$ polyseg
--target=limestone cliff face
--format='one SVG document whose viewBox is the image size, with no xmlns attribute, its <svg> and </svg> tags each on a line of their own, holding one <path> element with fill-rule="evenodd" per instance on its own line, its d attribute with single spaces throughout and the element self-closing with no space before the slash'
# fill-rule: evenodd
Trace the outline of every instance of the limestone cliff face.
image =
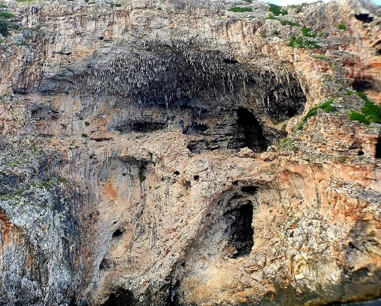
<svg viewBox="0 0 381 306">
<path fill-rule="evenodd" d="M 7 2 L 7 9 L 16 15 L 8 20 L 10 33 L 0 41 L 0 239 L 0 305 L 324 305 L 328 303 L 365 300 L 381 296 L 381 120 L 368 124 L 350 119 L 350 114 L 363 112 L 364 103 L 378 113 L 381 100 L 381 10 L 367 1 L 345 1 L 288 7 L 279 15 L 262 2 L 176 1 L 124 1 L 115 3 L 68 1 L 19 3 Z M 238 6 L 250 12 L 233 12 Z"/>
</svg>

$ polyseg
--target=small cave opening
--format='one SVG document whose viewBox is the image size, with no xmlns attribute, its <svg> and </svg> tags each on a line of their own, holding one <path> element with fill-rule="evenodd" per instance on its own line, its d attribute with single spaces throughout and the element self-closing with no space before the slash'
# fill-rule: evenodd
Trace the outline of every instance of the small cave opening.
<svg viewBox="0 0 381 306">
<path fill-rule="evenodd" d="M 268 145 L 268 141 L 264 135 L 262 127 L 256 118 L 249 110 L 244 108 L 237 109 L 237 127 L 235 139 L 229 144 L 228 148 L 237 149 L 247 147 L 256 152 L 265 151 Z"/>
<path fill-rule="evenodd" d="M 166 128 L 167 124 L 166 122 L 161 122 L 135 121 L 137 122 L 129 123 L 125 123 L 115 127 L 115 130 L 121 133 L 138 132 L 145 133 L 157 131 L 162 130 Z"/>
<path fill-rule="evenodd" d="M 244 186 L 240 188 L 242 189 L 241 190 L 243 193 L 254 194 L 256 193 L 258 188 L 254 186 Z"/>
<path fill-rule="evenodd" d="M 355 14 L 355 18 L 358 20 L 363 22 L 364 23 L 368 23 L 372 22 L 374 18 L 370 16 L 368 15 L 370 14 L 365 14 L 359 13 L 361 14 Z"/>
<path fill-rule="evenodd" d="M 381 138 L 378 138 L 378 140 L 376 144 L 375 158 L 380 159 L 381 157 Z"/>
<path fill-rule="evenodd" d="M 99 266 L 99 270 L 109 269 L 111 266 L 110 261 L 108 259 L 104 258 L 100 264 Z"/>
<path fill-rule="evenodd" d="M 125 306 L 130 305 L 132 306 L 137 304 L 137 303 L 132 292 L 129 290 L 123 288 L 119 288 L 116 292 L 110 295 L 108 299 L 102 306 Z"/>
<path fill-rule="evenodd" d="M 236 258 L 244 256 L 249 255 L 251 251 L 254 244 L 253 238 L 254 232 L 252 227 L 253 213 L 253 206 L 250 204 L 247 204 L 232 210 L 226 213 L 225 217 L 231 225 L 229 229 L 229 245 L 235 249 L 233 254 L 233 258 Z"/>
<path fill-rule="evenodd" d="M 196 135 L 204 132 L 210 128 L 206 125 L 202 123 L 192 123 L 192 124 L 184 128 L 183 129 L 183 134 L 192 135 Z"/>
<path fill-rule="evenodd" d="M 229 64 L 237 64 L 239 63 L 236 59 L 232 58 L 224 58 L 223 61 L 224 63 Z"/>
<path fill-rule="evenodd" d="M 123 231 L 119 229 L 117 229 L 117 230 L 113 232 L 112 237 L 114 238 L 119 237 L 123 235 Z"/>
<path fill-rule="evenodd" d="M 180 305 L 178 299 L 179 284 L 177 282 L 176 285 L 170 286 L 168 292 L 169 290 L 168 295 L 165 306 L 176 306 Z"/>
<path fill-rule="evenodd" d="M 353 81 L 352 86 L 352 88 L 357 91 L 363 91 L 368 90 L 373 88 L 373 85 L 371 81 L 363 79 L 357 78 Z"/>
</svg>

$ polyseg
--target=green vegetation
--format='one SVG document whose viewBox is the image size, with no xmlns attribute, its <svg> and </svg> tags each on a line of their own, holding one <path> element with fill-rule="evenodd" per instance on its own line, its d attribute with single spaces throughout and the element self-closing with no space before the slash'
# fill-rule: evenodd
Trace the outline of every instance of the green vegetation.
<svg viewBox="0 0 381 306">
<path fill-rule="evenodd" d="M 21 165 L 21 162 L 19 161 L 9 161 L 5 164 L 8 164 L 6 165 L 12 168 L 16 167 Z"/>
<path fill-rule="evenodd" d="M 90 123 L 86 121 L 84 122 L 85 126 L 89 126 L 90 124 Z"/>
<path fill-rule="evenodd" d="M 317 59 L 328 60 L 330 59 L 326 56 L 322 54 L 314 54 L 311 56 Z"/>
<path fill-rule="evenodd" d="M 282 140 L 280 143 L 280 148 L 284 150 L 291 151 L 295 151 L 296 149 L 296 147 L 292 138 L 287 137 L 283 139 Z"/>
<path fill-rule="evenodd" d="M 275 30 L 272 32 L 273 37 L 274 36 L 280 36 L 281 33 L 279 32 L 281 31 Z"/>
<path fill-rule="evenodd" d="M 381 106 L 374 104 L 367 96 L 364 92 L 357 92 L 356 94 L 362 99 L 366 102 L 365 103 L 364 105 L 361 109 L 361 113 L 352 111 L 349 116 L 351 120 L 355 120 L 360 122 L 361 123 L 368 125 L 373 122 L 374 123 L 381 123 Z"/>
<path fill-rule="evenodd" d="M 305 37 L 292 37 L 288 45 L 289 46 L 295 48 L 315 49 L 317 49 L 321 48 L 317 43 L 316 41 L 304 38 Z"/>
<path fill-rule="evenodd" d="M 232 7 L 234 8 L 230 8 L 229 11 L 235 12 L 238 13 L 247 12 L 251 12 L 254 10 L 250 7 Z"/>
<path fill-rule="evenodd" d="M 303 27 L 301 30 L 301 31 L 303 35 L 303 36 L 308 37 L 312 37 L 312 38 L 316 37 L 316 34 L 315 33 L 311 33 L 312 29 L 311 28 Z"/>
<path fill-rule="evenodd" d="M 0 18 L 9 19 L 15 17 L 15 15 L 11 13 L 2 11 L 0 11 Z"/>
<path fill-rule="evenodd" d="M 282 26 L 290 25 L 291 27 L 296 26 L 300 26 L 300 24 L 296 22 L 286 20 L 279 17 L 276 17 L 271 14 L 266 18 L 272 20 L 276 20 L 280 22 Z"/>
<path fill-rule="evenodd" d="M 347 159 L 347 157 L 345 156 L 341 156 L 339 160 L 340 160 L 341 163 L 345 163 Z"/>
<path fill-rule="evenodd" d="M 15 15 L 9 12 L 2 10 L 4 9 L 8 6 L 2 4 L 0 12 L 0 34 L 5 37 L 9 35 L 9 31 L 10 25 L 8 21 L 8 19 L 15 17 Z"/>
<path fill-rule="evenodd" d="M 242 0 L 248 3 L 252 3 L 252 0 Z"/>
<path fill-rule="evenodd" d="M 9 35 L 9 25 L 7 21 L 5 20 L 0 19 L 0 34 L 6 37 L 7 36 Z"/>
<path fill-rule="evenodd" d="M 351 112 L 350 115 L 350 119 L 353 121 L 359 121 L 361 123 L 368 125 L 370 124 L 370 121 L 368 120 L 367 119 L 363 114 L 356 112 Z"/>
<path fill-rule="evenodd" d="M 336 101 L 333 98 L 328 101 L 310 109 L 309 111 L 303 119 L 303 122 L 305 122 L 311 117 L 317 115 L 317 113 L 318 109 L 322 109 L 323 111 L 327 113 L 335 111 L 336 108 L 330 104 Z"/>
<path fill-rule="evenodd" d="M 379 123 L 381 123 L 381 106 L 375 104 L 371 101 L 365 96 L 366 98 L 364 106 L 361 110 L 362 112 L 370 122 Z"/>
<path fill-rule="evenodd" d="M 288 11 L 282 7 L 274 4 L 269 3 L 269 10 L 273 15 L 278 16 L 281 14 L 283 15 L 287 15 L 288 13 Z"/>
<path fill-rule="evenodd" d="M 84 133 L 80 135 L 84 138 L 87 138 L 89 136 L 85 133 Z"/>
<path fill-rule="evenodd" d="M 353 91 L 349 90 L 344 94 L 347 96 L 351 96 L 355 93 Z"/>
<path fill-rule="evenodd" d="M 343 30 L 347 29 L 347 26 L 344 24 L 339 24 L 338 27 L 338 29 Z"/>
</svg>

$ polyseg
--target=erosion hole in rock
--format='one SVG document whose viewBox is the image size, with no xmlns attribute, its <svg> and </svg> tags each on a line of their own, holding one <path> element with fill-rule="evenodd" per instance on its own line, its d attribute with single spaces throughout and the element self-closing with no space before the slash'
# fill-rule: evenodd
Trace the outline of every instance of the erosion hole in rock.
<svg viewBox="0 0 381 306">
<path fill-rule="evenodd" d="M 254 244 L 253 238 L 254 232 L 252 227 L 253 213 L 253 206 L 250 204 L 246 204 L 242 206 L 227 212 L 224 216 L 231 225 L 229 229 L 229 245 L 235 249 L 233 254 L 233 258 L 236 258 L 244 256 L 249 255 L 251 251 Z"/>
<path fill-rule="evenodd" d="M 373 21 L 374 18 L 370 16 L 368 15 L 370 14 L 355 14 L 355 17 L 356 19 L 365 23 L 369 23 Z"/>
<path fill-rule="evenodd" d="M 170 286 L 168 292 L 169 290 L 168 295 L 165 306 L 177 306 L 179 305 L 178 296 L 179 284 L 177 283 L 176 285 L 172 286 Z"/>
<path fill-rule="evenodd" d="M 119 229 L 117 229 L 117 230 L 113 232 L 112 236 L 113 238 L 122 236 L 123 235 L 123 231 L 122 231 Z"/>
<path fill-rule="evenodd" d="M 109 259 L 108 261 L 105 257 L 100 264 L 99 266 L 99 270 L 108 269 L 110 268 L 110 264 Z"/>
<path fill-rule="evenodd" d="M 205 132 L 207 129 L 208 131 L 208 126 L 204 124 L 200 123 L 192 123 L 191 125 L 183 129 L 183 133 L 185 134 L 192 135 L 199 134 Z"/>
<path fill-rule="evenodd" d="M 237 128 L 235 138 L 229 145 L 228 148 L 237 149 L 247 147 L 256 152 L 265 151 L 268 145 L 268 141 L 264 135 L 262 127 L 256 118 L 249 110 L 244 108 L 237 109 Z"/>
<path fill-rule="evenodd" d="M 241 189 L 242 192 L 246 193 L 253 194 L 257 192 L 257 187 L 253 186 L 243 186 Z"/>
<path fill-rule="evenodd" d="M 133 294 L 130 290 L 127 290 L 123 288 L 119 288 L 116 292 L 110 295 L 108 299 L 102 306 L 132 306 L 137 304 Z"/>
<path fill-rule="evenodd" d="M 379 159 L 380 157 L 381 159 L 381 138 L 379 138 L 376 144 L 376 147 L 375 158 Z"/>
<path fill-rule="evenodd" d="M 364 154 L 364 153 L 361 148 L 359 152 L 358 151 L 358 156 L 363 156 Z"/>
<path fill-rule="evenodd" d="M 165 129 L 166 127 L 166 123 L 164 122 L 132 122 L 134 123 L 122 124 L 120 125 L 115 127 L 115 130 L 119 131 L 121 133 L 138 132 L 147 133 Z"/>
<path fill-rule="evenodd" d="M 373 83 L 368 80 L 357 78 L 353 81 L 352 85 L 353 89 L 357 91 L 362 91 L 366 90 L 374 88 L 373 87 Z"/>
</svg>

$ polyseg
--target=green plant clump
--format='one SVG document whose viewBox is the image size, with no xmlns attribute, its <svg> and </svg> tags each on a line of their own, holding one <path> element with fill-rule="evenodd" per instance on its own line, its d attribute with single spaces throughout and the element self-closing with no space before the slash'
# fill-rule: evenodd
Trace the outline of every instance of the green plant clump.
<svg viewBox="0 0 381 306">
<path fill-rule="evenodd" d="M 85 133 L 84 133 L 80 135 L 82 136 L 80 137 L 86 138 L 89 136 Z"/>
<path fill-rule="evenodd" d="M 232 7 L 234 8 L 230 8 L 229 11 L 235 12 L 238 13 L 247 12 L 251 12 L 254 10 L 250 7 Z"/>
<path fill-rule="evenodd" d="M 368 100 L 364 102 L 366 103 L 365 104 L 364 106 L 361 110 L 362 112 L 370 122 L 379 123 L 381 123 L 381 107 L 377 105 L 375 105 L 372 101 Z"/>
<path fill-rule="evenodd" d="M 280 14 L 285 15 L 289 14 L 288 13 L 288 11 L 282 7 L 274 4 L 272 4 L 270 2 L 269 7 L 269 11 L 276 16 L 279 16 Z"/>
<path fill-rule="evenodd" d="M 347 29 L 347 26 L 344 24 L 339 24 L 338 27 L 338 29 L 343 30 Z"/>
<path fill-rule="evenodd" d="M 362 99 L 365 101 L 364 107 L 362 108 L 361 109 L 362 114 L 354 112 L 350 113 L 350 118 L 353 120 L 357 120 L 363 123 L 368 124 L 371 122 L 376 123 L 381 123 L 381 106 L 374 104 L 367 96 L 364 92 L 357 92 L 356 94 Z M 362 117 L 361 118 L 358 114 L 362 115 Z M 352 119 L 355 118 L 357 119 Z"/>
<path fill-rule="evenodd" d="M 284 150 L 286 150 L 295 151 L 296 149 L 296 147 L 295 147 L 293 139 L 292 139 L 288 137 L 287 137 L 283 139 L 282 140 L 280 144 L 280 148 Z"/>
<path fill-rule="evenodd" d="M 290 25 L 291 27 L 295 26 L 299 26 L 301 25 L 297 22 L 295 22 L 283 19 L 279 17 L 276 17 L 271 14 L 266 18 L 272 20 L 276 20 L 280 22 L 282 26 Z"/>
<path fill-rule="evenodd" d="M 295 48 L 315 49 L 317 49 L 321 48 L 317 43 L 316 41 L 307 39 L 303 37 L 292 37 L 288 45 L 289 46 Z"/>
<path fill-rule="evenodd" d="M 368 125 L 370 124 L 370 122 L 363 114 L 356 112 L 351 112 L 350 115 L 350 119 L 354 121 L 359 121 L 361 123 Z"/>
<path fill-rule="evenodd" d="M 312 37 L 312 38 L 316 37 L 316 34 L 315 33 L 311 33 L 312 29 L 311 28 L 303 27 L 301 30 L 301 31 L 303 35 L 303 36 L 308 37 Z"/>
<path fill-rule="evenodd" d="M 9 19 L 15 17 L 15 15 L 11 13 L 2 11 L 0 11 L 0 18 Z"/>
<path fill-rule="evenodd" d="M 311 117 L 317 115 L 317 113 L 318 109 L 322 109 L 323 111 L 327 113 L 335 111 L 336 108 L 332 105 L 331 105 L 334 101 L 334 99 L 330 99 L 330 100 L 309 110 L 309 111 L 303 119 L 303 122 L 305 122 Z"/>
</svg>

